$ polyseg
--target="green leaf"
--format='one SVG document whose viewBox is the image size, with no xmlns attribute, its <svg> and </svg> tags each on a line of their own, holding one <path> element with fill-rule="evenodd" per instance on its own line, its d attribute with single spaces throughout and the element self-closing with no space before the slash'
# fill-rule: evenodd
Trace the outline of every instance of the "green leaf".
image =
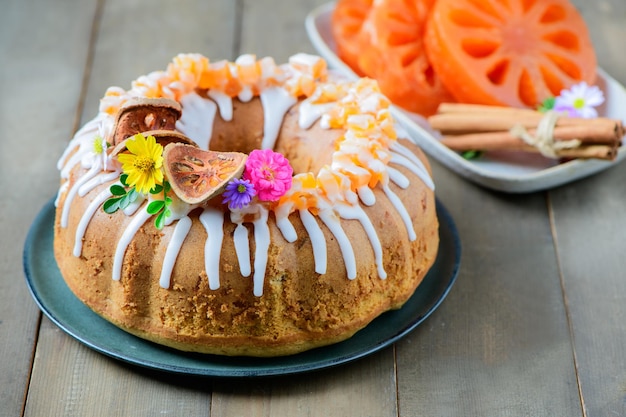
<svg viewBox="0 0 626 417">
<path fill-rule="evenodd" d="M 166 218 L 170 216 L 171 216 L 171 210 L 167 208 L 166 208 L 163 213 Z"/>
<path fill-rule="evenodd" d="M 163 190 L 163 186 L 159 184 L 156 184 L 150 191 L 151 194 L 158 194 Z"/>
<path fill-rule="evenodd" d="M 120 201 L 119 206 L 122 210 L 127 208 L 131 203 L 131 201 L 129 197 L 129 194 L 125 194 L 125 195 L 121 197 Z"/>
<path fill-rule="evenodd" d="M 109 198 L 109 199 L 105 201 L 103 205 L 103 209 L 106 213 L 111 214 L 115 213 L 119 208 L 119 202 L 121 198 Z"/>
<path fill-rule="evenodd" d="M 156 218 L 154 223 L 156 228 L 160 230 L 161 229 L 164 227 L 165 219 L 164 212 L 161 212 Z"/>
<path fill-rule="evenodd" d="M 128 191 L 127 195 L 130 202 L 130 203 L 134 203 L 137 199 L 139 195 L 139 194 L 134 187 Z"/>
<path fill-rule="evenodd" d="M 128 176 L 128 174 L 122 174 L 120 177 L 120 181 L 123 185 L 128 186 L 127 180 Z"/>
<path fill-rule="evenodd" d="M 172 201 L 172 198 L 168 197 L 166 197 L 165 200 L 165 205 L 167 206 L 171 205 Z"/>
<path fill-rule="evenodd" d="M 553 109 L 555 104 L 556 98 L 554 97 L 550 97 L 546 99 L 538 106 L 538 111 L 544 113 L 548 111 Z"/>
<path fill-rule="evenodd" d="M 148 205 L 147 210 L 148 213 L 153 215 L 158 213 L 164 208 L 165 204 L 165 202 L 161 200 L 157 200 L 152 202 Z"/>
<path fill-rule="evenodd" d="M 165 193 L 169 193 L 171 189 L 171 186 L 169 182 L 168 181 L 164 181 L 163 185 L 164 187 Z"/>
<path fill-rule="evenodd" d="M 120 185 L 116 184 L 112 184 L 114 185 L 111 185 L 110 190 L 111 193 L 116 196 L 122 196 L 126 194 L 126 189 Z"/>
<path fill-rule="evenodd" d="M 479 158 L 482 154 L 482 152 L 481 151 L 473 150 L 468 150 L 470 151 L 465 151 L 461 153 L 461 155 L 464 159 L 469 160 L 475 159 Z"/>
</svg>

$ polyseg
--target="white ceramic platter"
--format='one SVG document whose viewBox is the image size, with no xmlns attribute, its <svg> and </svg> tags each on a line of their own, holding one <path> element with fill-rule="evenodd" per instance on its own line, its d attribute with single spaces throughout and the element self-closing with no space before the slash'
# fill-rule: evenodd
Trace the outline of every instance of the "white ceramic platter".
<svg viewBox="0 0 626 417">
<path fill-rule="evenodd" d="M 456 173 L 482 186 L 496 190 L 512 193 L 523 193 L 544 190 L 568 183 L 604 170 L 622 161 L 626 156 L 626 146 L 620 147 L 615 161 L 591 160 L 574 160 L 562 163 L 538 155 L 512 152 L 489 152 L 477 159 L 466 160 L 457 153 L 444 146 L 439 142 L 423 117 L 394 107 L 393 112 L 395 118 L 404 125 L 409 134 L 422 148 L 425 152 Z M 331 16 L 335 3 L 328 3 L 311 11 L 306 19 L 306 29 L 311 42 L 330 67 L 353 79 L 358 76 L 335 54 L 335 43 L 331 30 Z M 623 86 L 603 70 L 598 68 L 598 87 L 604 91 L 605 102 L 599 111 L 603 116 L 626 121 L 626 91 Z"/>
</svg>

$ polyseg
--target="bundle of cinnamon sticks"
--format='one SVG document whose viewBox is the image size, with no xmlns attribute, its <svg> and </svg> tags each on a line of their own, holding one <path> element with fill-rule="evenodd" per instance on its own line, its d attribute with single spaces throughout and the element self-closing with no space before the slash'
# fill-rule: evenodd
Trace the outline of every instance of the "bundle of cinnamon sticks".
<svg viewBox="0 0 626 417">
<path fill-rule="evenodd" d="M 452 103 L 442 103 L 438 109 L 438 113 L 428 118 L 431 127 L 441 132 L 441 143 L 455 151 L 477 151 L 510 150 L 545 153 L 538 147 L 525 140 L 517 133 L 520 129 L 530 137 L 536 136 L 538 126 L 546 114 L 534 110 L 495 106 Z M 553 146 L 551 153 L 554 157 L 570 159 L 576 158 L 587 159 L 592 158 L 610 160 L 615 158 L 625 132 L 622 121 L 602 117 L 587 119 L 557 115 L 550 130 L 552 136 L 549 140 L 558 145 L 558 141 L 567 141 L 567 147 Z"/>
</svg>

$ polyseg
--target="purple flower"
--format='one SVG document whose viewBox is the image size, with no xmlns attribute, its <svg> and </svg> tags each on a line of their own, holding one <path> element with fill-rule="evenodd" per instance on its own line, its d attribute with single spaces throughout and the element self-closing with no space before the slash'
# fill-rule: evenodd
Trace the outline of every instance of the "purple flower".
<svg viewBox="0 0 626 417">
<path fill-rule="evenodd" d="M 224 204 L 228 203 L 229 209 L 240 209 L 248 205 L 252 199 L 256 194 L 253 184 L 249 180 L 241 179 L 232 179 L 226 186 L 223 196 L 223 202 Z"/>
</svg>

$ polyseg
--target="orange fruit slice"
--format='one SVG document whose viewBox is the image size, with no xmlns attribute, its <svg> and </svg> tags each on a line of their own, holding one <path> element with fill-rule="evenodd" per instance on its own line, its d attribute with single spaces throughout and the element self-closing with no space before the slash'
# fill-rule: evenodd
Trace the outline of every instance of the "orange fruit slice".
<svg viewBox="0 0 626 417">
<path fill-rule="evenodd" d="M 163 153 L 165 174 L 175 194 L 182 200 L 190 204 L 196 204 L 204 202 L 222 193 L 229 181 L 242 175 L 247 157 L 246 154 L 235 152 L 220 152 L 203 150 L 195 146 L 181 143 L 171 143 L 166 146 Z"/>
<path fill-rule="evenodd" d="M 358 58 L 362 51 L 369 46 L 366 39 L 361 34 L 361 28 L 369 13 L 374 0 L 338 0 L 331 16 L 331 28 L 336 44 L 337 55 L 341 59 L 358 74 L 362 76 L 363 74 L 358 64 Z"/>
<path fill-rule="evenodd" d="M 506 2 L 491 0 L 438 0 L 432 8 L 425 37 L 426 50 L 431 63 L 444 84 L 456 99 L 462 102 L 523 107 L 534 107 L 547 98 L 558 95 L 561 90 L 581 81 L 591 84 L 595 83 L 597 61 L 585 22 L 573 5 L 568 0 L 510 0 Z"/>
<path fill-rule="evenodd" d="M 377 80 L 383 93 L 395 104 L 413 112 L 428 116 L 435 113 L 440 102 L 454 101 L 435 72 L 427 57 L 423 41 L 428 16 L 435 0 L 376 0 L 362 28 L 362 35 L 369 39 L 370 47 L 362 49 L 358 61 L 359 66 L 364 74 Z"/>
</svg>

